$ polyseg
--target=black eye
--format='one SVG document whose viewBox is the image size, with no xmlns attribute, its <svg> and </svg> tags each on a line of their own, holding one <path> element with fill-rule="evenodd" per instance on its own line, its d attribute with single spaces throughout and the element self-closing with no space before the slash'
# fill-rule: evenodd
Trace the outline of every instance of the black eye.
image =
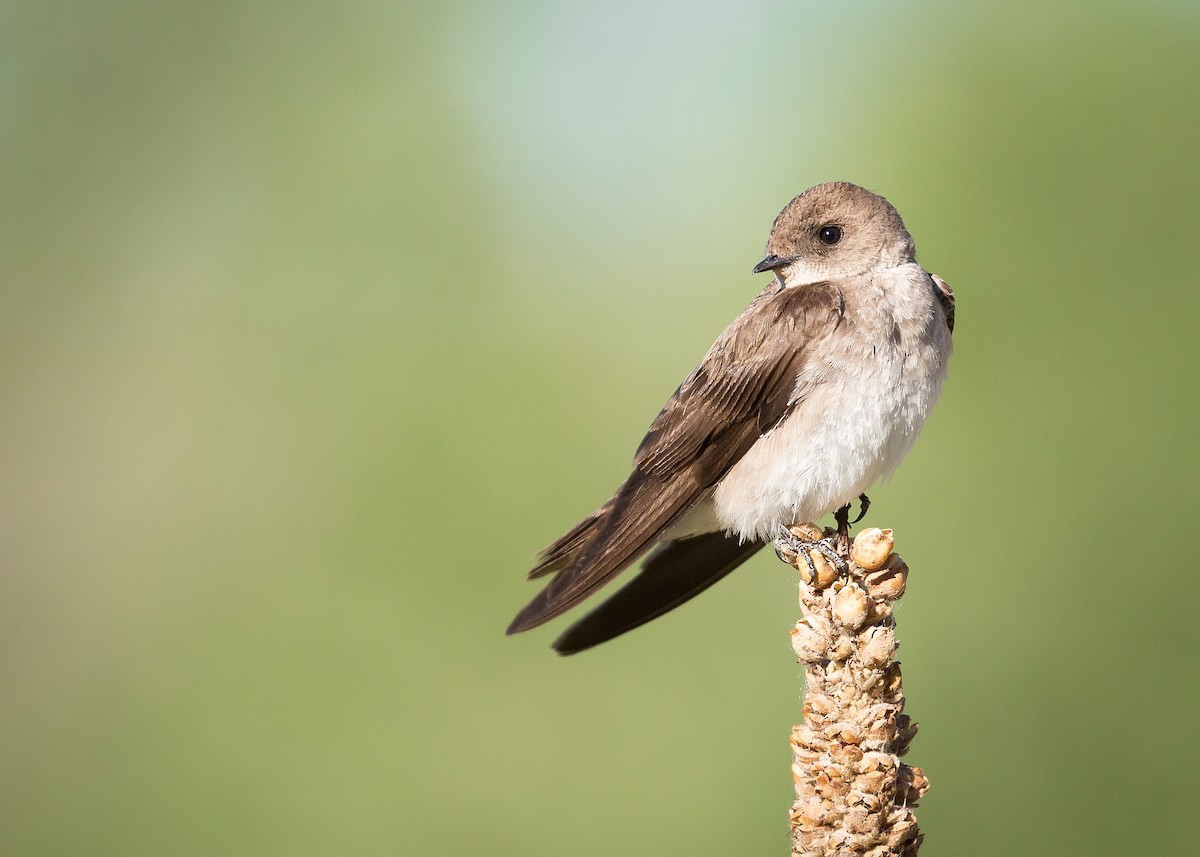
<svg viewBox="0 0 1200 857">
<path fill-rule="evenodd" d="M 832 225 L 826 225 L 819 230 L 818 235 L 820 242 L 828 246 L 836 245 L 843 238 L 843 231 L 840 226 Z"/>
</svg>

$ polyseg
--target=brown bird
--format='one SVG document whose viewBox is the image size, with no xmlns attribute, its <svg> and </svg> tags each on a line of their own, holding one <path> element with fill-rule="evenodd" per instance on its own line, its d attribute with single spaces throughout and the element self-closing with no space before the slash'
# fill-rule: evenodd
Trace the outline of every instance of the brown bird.
<svg viewBox="0 0 1200 857">
<path fill-rule="evenodd" d="M 684 603 L 732 571 L 790 524 L 815 520 L 835 510 L 844 545 L 850 502 L 893 473 L 914 442 L 945 381 L 954 319 L 954 299 L 947 284 L 917 264 L 914 242 L 890 202 L 856 185 L 840 182 L 814 186 L 792 200 L 774 221 L 763 258 L 753 272 L 773 271 L 774 279 L 721 334 L 656 417 L 635 455 L 633 470 L 611 499 L 543 551 L 529 577 L 555 576 L 512 622 L 508 634 L 531 629 L 578 605 L 644 555 L 641 571 L 626 586 L 571 627 L 553 644 L 562 655 L 577 652 L 622 634 Z"/>
</svg>

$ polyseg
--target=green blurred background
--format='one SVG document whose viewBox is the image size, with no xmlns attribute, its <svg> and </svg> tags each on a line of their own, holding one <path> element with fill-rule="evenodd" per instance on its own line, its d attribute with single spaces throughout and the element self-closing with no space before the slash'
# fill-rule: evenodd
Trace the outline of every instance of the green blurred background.
<svg viewBox="0 0 1200 857">
<path fill-rule="evenodd" d="M 561 660 L 546 647 L 563 624 L 513 639 L 501 632 L 536 587 L 521 580 L 531 555 L 609 494 L 658 406 L 763 282 L 750 275 L 776 211 L 808 184 L 848 178 L 887 195 L 903 214 L 927 265 L 957 288 L 960 318 L 950 384 L 922 439 L 891 485 L 874 491 L 870 524 L 894 527 L 914 576 L 899 615 L 909 710 L 923 725 L 910 757 L 934 782 L 920 814 L 928 855 L 1192 853 L 1200 685 L 1196 547 L 1200 184 L 1200 9 L 1194 2 L 1005 4 L 748 2 L 144 3 L 6 3 L 0 18 L 0 701 L 0 853 L 15 855 L 785 855 L 790 725 L 799 719 L 800 677 L 787 638 L 796 615 L 793 574 L 766 553 L 689 607 L 592 653 Z"/>
</svg>

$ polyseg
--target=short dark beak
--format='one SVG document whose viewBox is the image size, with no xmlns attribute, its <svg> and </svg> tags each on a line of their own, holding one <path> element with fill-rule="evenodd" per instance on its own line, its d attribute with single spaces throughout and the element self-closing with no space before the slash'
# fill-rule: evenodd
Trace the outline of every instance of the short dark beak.
<svg viewBox="0 0 1200 857">
<path fill-rule="evenodd" d="M 769 254 L 753 268 L 753 273 L 759 273 L 770 270 L 775 270 L 799 260 L 799 256 L 780 257 L 774 254 Z"/>
</svg>

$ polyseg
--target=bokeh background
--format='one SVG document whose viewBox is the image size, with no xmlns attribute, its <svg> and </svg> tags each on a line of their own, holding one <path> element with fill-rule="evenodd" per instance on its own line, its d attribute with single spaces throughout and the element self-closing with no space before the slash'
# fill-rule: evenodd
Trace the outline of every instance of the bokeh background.
<svg viewBox="0 0 1200 857">
<path fill-rule="evenodd" d="M 1192 854 L 1200 685 L 1197 580 L 1200 153 L 1200 7 L 1190 0 L 1113 3 L 510 2 L 125 2 L 6 3 L 0 22 L 0 853 L 15 855 L 727 855 L 787 853 L 788 727 L 799 718 L 800 675 L 787 641 L 796 612 L 793 575 L 767 553 L 689 607 L 594 652 L 562 660 L 546 647 L 563 625 L 508 639 L 502 629 L 536 587 L 521 580 L 531 555 L 609 494 L 658 406 L 763 282 L 750 275 L 777 209 L 809 184 L 847 178 L 886 194 L 904 215 L 925 262 L 958 290 L 959 324 L 949 387 L 917 447 L 891 484 L 875 491 L 869 523 L 894 527 L 914 578 L 899 614 L 909 711 L 923 724 L 911 756 L 934 782 L 919 814 L 929 854 Z"/>
</svg>

